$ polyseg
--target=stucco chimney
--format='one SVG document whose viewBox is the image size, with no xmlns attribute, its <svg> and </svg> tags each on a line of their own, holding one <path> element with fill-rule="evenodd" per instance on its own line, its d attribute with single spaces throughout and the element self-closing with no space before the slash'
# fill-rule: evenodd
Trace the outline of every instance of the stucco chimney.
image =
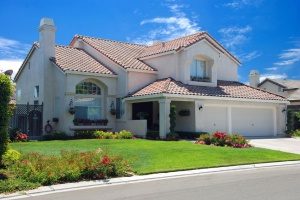
<svg viewBox="0 0 300 200">
<path fill-rule="evenodd" d="M 258 71 L 256 70 L 251 70 L 250 74 L 249 75 L 249 82 L 250 86 L 255 87 L 257 87 L 260 82 L 260 75 Z"/>
<path fill-rule="evenodd" d="M 43 52 L 45 57 L 48 58 L 55 57 L 55 37 L 56 27 L 55 27 L 53 19 L 49 18 L 42 18 L 40 22 L 39 31 L 39 43 L 40 47 Z"/>
</svg>

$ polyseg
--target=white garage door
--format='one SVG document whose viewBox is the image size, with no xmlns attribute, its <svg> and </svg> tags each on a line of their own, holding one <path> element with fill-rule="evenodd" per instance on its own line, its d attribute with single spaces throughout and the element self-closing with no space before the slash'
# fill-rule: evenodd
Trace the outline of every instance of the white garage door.
<svg viewBox="0 0 300 200">
<path fill-rule="evenodd" d="M 203 110 L 200 112 L 202 116 L 201 115 L 201 120 L 197 123 L 201 123 L 203 125 L 202 127 L 202 131 L 207 132 L 221 131 L 225 131 L 225 133 L 228 129 L 227 110 L 227 109 L 228 108 L 224 107 L 204 106 Z"/>
<path fill-rule="evenodd" d="M 232 108 L 232 132 L 241 134 L 245 136 L 273 136 L 274 134 L 274 126 L 273 111 L 272 109 L 254 108 Z"/>
</svg>

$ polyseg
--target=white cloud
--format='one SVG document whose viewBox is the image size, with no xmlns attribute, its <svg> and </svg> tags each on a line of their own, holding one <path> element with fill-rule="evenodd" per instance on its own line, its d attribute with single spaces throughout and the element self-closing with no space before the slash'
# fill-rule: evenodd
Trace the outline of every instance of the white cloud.
<svg viewBox="0 0 300 200">
<path fill-rule="evenodd" d="M 283 66 L 287 65 L 291 65 L 295 63 L 300 61 L 300 48 L 293 48 L 285 50 L 279 55 L 279 57 L 280 61 L 279 61 L 273 64 Z"/>
<path fill-rule="evenodd" d="M 219 31 L 222 37 L 221 41 L 224 45 L 226 47 L 231 50 L 234 50 L 237 46 L 243 44 L 246 40 L 247 42 L 248 38 L 247 34 L 252 31 L 252 27 L 248 25 L 243 27 L 232 26 L 234 27 L 221 28 Z"/>
<path fill-rule="evenodd" d="M 4 71 L 12 69 L 13 70 L 13 74 L 12 77 L 14 77 L 19 69 L 23 61 L 22 59 L 6 60 L 4 60 L 0 59 L 0 72 L 4 72 Z"/>
<path fill-rule="evenodd" d="M 262 81 L 266 79 L 266 78 L 273 79 L 283 79 L 287 78 L 287 76 L 284 72 L 284 74 L 277 74 L 270 73 L 266 74 L 261 74 L 260 79 L 260 81 Z"/>
<path fill-rule="evenodd" d="M 0 58 L 11 59 L 17 59 L 22 58 L 25 56 L 28 51 L 30 47 L 30 45 L 21 43 L 21 42 L 14 40 L 2 37 L 0 37 Z"/>
<path fill-rule="evenodd" d="M 163 40 L 165 41 L 174 39 L 183 36 L 192 34 L 197 32 L 201 29 L 195 21 L 187 16 L 185 12 L 182 11 L 184 5 L 181 5 L 175 3 L 167 5 L 169 10 L 173 16 L 165 17 L 158 16 L 154 18 L 141 21 L 140 26 L 144 26 L 148 24 L 154 24 L 155 28 L 151 30 L 146 34 L 132 41 L 136 43 L 150 44 L 157 40 Z"/>
<path fill-rule="evenodd" d="M 240 9 L 247 6 L 257 6 L 261 4 L 262 0 L 236 0 L 223 4 L 226 8 L 227 7 L 235 9 Z"/>
<path fill-rule="evenodd" d="M 247 62 L 252 60 L 261 56 L 262 54 L 257 51 L 253 51 L 249 53 L 242 54 L 238 56 L 242 63 L 243 62 Z"/>
</svg>

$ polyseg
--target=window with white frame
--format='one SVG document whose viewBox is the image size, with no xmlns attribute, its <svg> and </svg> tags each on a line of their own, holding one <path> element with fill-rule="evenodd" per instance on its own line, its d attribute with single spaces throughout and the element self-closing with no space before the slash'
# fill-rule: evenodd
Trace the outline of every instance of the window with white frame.
<svg viewBox="0 0 300 200">
<path fill-rule="evenodd" d="M 35 86 L 34 89 L 34 98 L 38 98 L 39 96 L 39 86 Z"/>
<path fill-rule="evenodd" d="M 206 61 L 194 59 L 190 66 L 190 79 L 191 81 L 206 82 L 210 81 L 210 77 L 209 79 L 206 63 Z"/>
<path fill-rule="evenodd" d="M 75 119 L 96 120 L 102 119 L 103 118 L 102 113 L 102 103 L 101 88 L 94 83 L 90 82 L 82 82 L 77 85 L 76 86 L 76 95 L 74 103 L 75 111 Z"/>
</svg>

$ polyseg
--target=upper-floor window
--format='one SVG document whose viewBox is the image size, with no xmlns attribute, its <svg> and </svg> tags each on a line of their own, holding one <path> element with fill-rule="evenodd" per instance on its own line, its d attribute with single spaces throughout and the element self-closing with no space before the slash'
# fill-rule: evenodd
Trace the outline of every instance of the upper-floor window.
<svg viewBox="0 0 300 200">
<path fill-rule="evenodd" d="M 34 89 L 34 98 L 38 98 L 39 96 L 39 86 L 35 86 Z"/>
<path fill-rule="evenodd" d="M 190 79 L 191 81 L 206 82 L 210 81 L 210 77 L 209 79 L 206 63 L 206 61 L 201 60 L 197 60 L 195 59 L 190 66 Z"/>
<path fill-rule="evenodd" d="M 83 82 L 76 85 L 76 94 L 82 94 L 97 95 L 101 95 L 101 89 L 95 84 L 91 82 Z"/>
</svg>

